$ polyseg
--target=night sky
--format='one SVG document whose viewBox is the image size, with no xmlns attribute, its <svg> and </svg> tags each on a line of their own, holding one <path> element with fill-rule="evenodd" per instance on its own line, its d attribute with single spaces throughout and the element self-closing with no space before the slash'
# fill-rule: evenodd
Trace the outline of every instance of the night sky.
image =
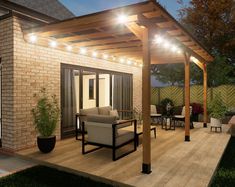
<svg viewBox="0 0 235 187">
<path fill-rule="evenodd" d="M 83 15 L 109 9 L 113 8 L 127 5 L 145 1 L 146 0 L 58 0 L 61 2 L 77 16 Z M 177 4 L 176 0 L 159 0 L 159 1 L 170 13 L 171 14 L 176 18 L 177 18 L 177 9 L 179 9 L 179 5 Z M 184 0 L 185 4 L 186 3 L 190 0 Z"/>
</svg>

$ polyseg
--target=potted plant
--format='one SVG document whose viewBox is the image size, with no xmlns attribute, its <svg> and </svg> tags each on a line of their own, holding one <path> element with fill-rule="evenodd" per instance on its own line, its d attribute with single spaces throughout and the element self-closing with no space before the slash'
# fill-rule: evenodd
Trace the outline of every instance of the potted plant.
<svg viewBox="0 0 235 187">
<path fill-rule="evenodd" d="M 172 115 L 173 111 L 173 109 L 174 105 L 172 100 L 168 98 L 163 99 L 160 103 L 160 104 L 162 108 L 164 116 L 165 115 Z"/>
<path fill-rule="evenodd" d="M 199 120 L 198 121 L 199 115 L 199 114 L 203 114 L 203 109 L 201 105 L 202 104 L 196 103 L 192 103 L 190 104 L 192 107 L 192 121 L 198 122 Z"/>
<path fill-rule="evenodd" d="M 58 107 L 58 102 L 55 95 L 53 95 L 49 97 L 46 92 L 46 88 L 42 88 L 37 96 L 35 93 L 34 97 L 38 100 L 36 106 L 32 109 L 32 113 L 34 120 L 35 127 L 39 134 L 37 138 L 37 144 L 40 151 L 44 153 L 48 153 L 52 151 L 54 149 L 56 141 L 56 136 L 53 134 L 56 128 L 57 124 L 60 114 L 59 105 Z"/>
<path fill-rule="evenodd" d="M 210 122 L 211 120 L 211 125 L 214 126 L 221 126 L 222 124 L 222 119 L 225 115 L 226 111 L 226 107 L 223 102 L 221 98 L 221 95 L 219 94 L 217 94 L 209 104 L 208 107 L 208 112 L 210 115 L 211 119 Z"/>
</svg>

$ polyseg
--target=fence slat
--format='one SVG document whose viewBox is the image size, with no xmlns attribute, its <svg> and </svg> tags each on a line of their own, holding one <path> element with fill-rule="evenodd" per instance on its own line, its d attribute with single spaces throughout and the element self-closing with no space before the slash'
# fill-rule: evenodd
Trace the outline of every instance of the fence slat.
<svg viewBox="0 0 235 187">
<path fill-rule="evenodd" d="M 152 88 L 152 92 L 151 103 L 154 104 L 159 104 L 163 99 L 167 98 L 171 99 L 174 103 L 175 106 L 184 105 L 184 88 L 176 86 L 170 86 L 168 87 L 156 88 Z M 235 107 L 235 85 L 223 85 L 216 87 L 212 88 L 208 88 L 207 96 L 208 98 L 208 102 L 210 102 L 216 94 L 221 94 L 221 97 L 224 103 L 227 107 Z M 201 85 L 194 85 L 190 87 L 190 102 L 193 103 L 193 102 L 198 103 L 203 103 L 203 86 Z"/>
</svg>

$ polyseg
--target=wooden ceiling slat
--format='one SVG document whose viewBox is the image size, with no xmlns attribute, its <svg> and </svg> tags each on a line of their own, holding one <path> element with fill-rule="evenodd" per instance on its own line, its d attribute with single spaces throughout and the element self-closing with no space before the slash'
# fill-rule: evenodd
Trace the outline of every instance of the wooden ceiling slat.
<svg viewBox="0 0 235 187">
<path fill-rule="evenodd" d="M 183 49 L 202 59 L 203 62 L 211 60 L 212 58 L 204 48 L 185 30 L 164 10 L 158 4 L 153 1 L 148 1 L 146 2 L 119 8 L 116 9 L 79 17 L 35 28 L 24 30 L 25 36 L 30 33 L 33 32 L 45 39 L 42 43 L 46 45 L 46 37 L 49 40 L 55 38 L 58 42 L 71 44 L 77 47 L 84 47 L 90 50 L 94 50 L 101 51 L 110 55 L 120 55 L 137 60 L 142 61 L 142 44 L 141 42 L 143 34 L 142 35 L 143 26 L 150 28 L 153 32 L 150 33 L 153 35 L 161 33 L 167 38 L 169 38 Z M 165 63 L 164 62 L 178 63 L 183 61 L 182 56 L 173 53 L 164 49 L 159 46 L 152 46 L 153 63 Z M 117 15 L 123 12 L 128 15 L 128 22 L 121 26 L 117 21 Z"/>
<path fill-rule="evenodd" d="M 132 40 L 136 40 L 137 38 L 134 36 L 124 36 L 117 38 L 107 39 L 93 40 L 85 42 L 74 43 L 75 46 L 84 47 L 94 46 L 99 45 L 115 43 L 126 41 L 127 42 Z"/>
<path fill-rule="evenodd" d="M 101 31 L 94 33 L 91 34 L 77 35 L 66 37 L 56 39 L 59 41 L 66 42 L 68 42 L 77 40 L 92 39 L 100 37 L 103 38 L 103 37 L 112 36 L 120 35 L 125 34 L 128 34 L 132 32 L 130 31 L 129 30 L 125 28 L 120 28 L 122 29 L 116 29 L 116 31 Z"/>
<path fill-rule="evenodd" d="M 88 48 L 94 50 L 98 50 L 113 49 L 119 48 L 130 47 L 137 47 L 142 45 L 143 44 L 139 41 L 135 41 L 137 42 L 131 42 L 127 43 L 129 42 L 124 42 L 116 44 L 112 44 L 99 46 L 94 46 Z"/>
</svg>

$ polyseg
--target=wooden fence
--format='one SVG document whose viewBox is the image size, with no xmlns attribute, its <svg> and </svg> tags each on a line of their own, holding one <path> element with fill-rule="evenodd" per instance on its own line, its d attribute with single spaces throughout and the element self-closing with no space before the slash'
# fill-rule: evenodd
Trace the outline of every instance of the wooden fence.
<svg viewBox="0 0 235 187">
<path fill-rule="evenodd" d="M 185 105 L 184 104 L 184 87 L 173 86 L 169 86 L 169 87 L 156 88 L 152 88 L 151 104 L 159 105 L 161 101 L 165 98 L 168 98 L 172 100 L 175 106 Z M 220 93 L 223 101 L 227 107 L 235 107 L 235 85 L 221 85 L 221 86 L 210 88 L 208 88 L 208 92 L 207 96 L 208 98 L 208 102 L 210 102 L 213 97 L 217 94 Z M 203 103 L 203 86 L 201 85 L 194 85 L 190 87 L 190 103 Z"/>
</svg>

